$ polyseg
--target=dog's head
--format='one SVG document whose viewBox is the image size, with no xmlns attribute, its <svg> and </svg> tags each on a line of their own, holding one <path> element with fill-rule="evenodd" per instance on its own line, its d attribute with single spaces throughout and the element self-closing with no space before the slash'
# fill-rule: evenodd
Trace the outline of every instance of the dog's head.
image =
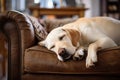
<svg viewBox="0 0 120 80">
<path fill-rule="evenodd" d="M 73 55 L 74 55 L 75 52 L 78 46 L 79 46 L 80 34 L 77 30 L 73 29 L 63 28 L 64 27 L 60 27 L 58 28 L 57 28 L 51 31 L 48 35 L 44 41 L 39 42 L 39 44 L 46 47 L 50 50 L 55 52 L 56 53 L 58 58 L 60 61 L 64 61 L 68 59 Z"/>
</svg>

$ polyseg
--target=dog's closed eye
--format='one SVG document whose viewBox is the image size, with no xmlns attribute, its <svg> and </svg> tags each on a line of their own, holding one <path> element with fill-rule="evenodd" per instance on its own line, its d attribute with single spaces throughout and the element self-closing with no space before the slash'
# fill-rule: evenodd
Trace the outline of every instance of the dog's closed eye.
<svg viewBox="0 0 120 80">
<path fill-rule="evenodd" d="M 59 40 L 61 40 L 66 36 L 64 35 L 60 37 L 59 36 Z"/>
<path fill-rule="evenodd" d="M 52 49 L 56 46 L 54 45 L 49 48 Z"/>
</svg>

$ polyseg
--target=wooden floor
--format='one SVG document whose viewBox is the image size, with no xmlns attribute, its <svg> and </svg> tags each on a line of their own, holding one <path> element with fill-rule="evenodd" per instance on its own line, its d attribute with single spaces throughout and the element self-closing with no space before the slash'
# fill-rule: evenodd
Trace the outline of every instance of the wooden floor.
<svg viewBox="0 0 120 80">
<path fill-rule="evenodd" d="M 0 80 L 6 80 L 8 79 L 4 76 L 3 78 L 2 74 L 1 63 L 0 65 Z"/>
<path fill-rule="evenodd" d="M 1 80 L 2 76 L 2 71 L 1 67 L 2 65 L 0 63 L 0 80 Z"/>
<path fill-rule="evenodd" d="M 0 61 L 0 79 L 1 80 L 7 80 L 5 76 L 2 76 L 2 67 L 1 66 L 2 66 Z"/>
<path fill-rule="evenodd" d="M 0 77 L 0 80 L 7 80 L 6 77 L 2 77 L 1 79 Z"/>
</svg>

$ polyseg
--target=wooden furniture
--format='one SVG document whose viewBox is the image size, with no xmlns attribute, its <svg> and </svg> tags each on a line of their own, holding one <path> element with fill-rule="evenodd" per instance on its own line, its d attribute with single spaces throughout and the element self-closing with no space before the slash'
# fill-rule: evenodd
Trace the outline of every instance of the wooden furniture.
<svg viewBox="0 0 120 80">
<path fill-rule="evenodd" d="M 112 17 L 118 19 L 120 19 L 120 0 L 100 0 L 101 5 L 100 3 L 101 11 L 101 16 L 107 16 Z"/>
<path fill-rule="evenodd" d="M 80 17 L 84 17 L 84 14 L 87 9 L 88 11 L 88 8 L 50 8 L 52 9 L 47 8 L 33 7 L 29 7 L 29 9 L 33 16 L 37 17 L 37 18 L 41 16 L 42 15 L 50 15 L 63 16 L 69 16 L 78 15 Z"/>
<path fill-rule="evenodd" d="M 5 12 L 6 8 L 5 1 L 7 0 L 0 0 L 0 12 Z"/>
</svg>

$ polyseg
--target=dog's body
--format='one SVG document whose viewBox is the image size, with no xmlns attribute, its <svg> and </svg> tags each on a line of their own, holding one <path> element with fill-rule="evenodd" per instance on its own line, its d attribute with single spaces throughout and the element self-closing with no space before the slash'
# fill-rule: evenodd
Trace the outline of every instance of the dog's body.
<svg viewBox="0 0 120 80">
<path fill-rule="evenodd" d="M 120 21 L 107 17 L 96 17 L 94 18 L 83 18 L 79 19 L 76 21 L 65 25 L 61 27 L 55 29 L 50 32 L 45 40 L 39 43 L 40 45 L 44 45 L 45 46 L 49 49 L 53 51 L 57 54 L 59 60 L 64 61 L 66 59 L 70 58 L 71 55 L 74 55 L 73 58 L 78 58 L 82 55 L 84 55 L 84 54 L 83 50 L 86 49 L 88 50 L 88 54 L 86 60 L 86 67 L 88 67 L 92 66 L 94 62 L 97 62 L 97 54 L 96 54 L 98 49 L 102 49 L 112 47 L 119 45 L 120 45 L 120 37 L 119 39 L 120 33 Z"/>
</svg>

